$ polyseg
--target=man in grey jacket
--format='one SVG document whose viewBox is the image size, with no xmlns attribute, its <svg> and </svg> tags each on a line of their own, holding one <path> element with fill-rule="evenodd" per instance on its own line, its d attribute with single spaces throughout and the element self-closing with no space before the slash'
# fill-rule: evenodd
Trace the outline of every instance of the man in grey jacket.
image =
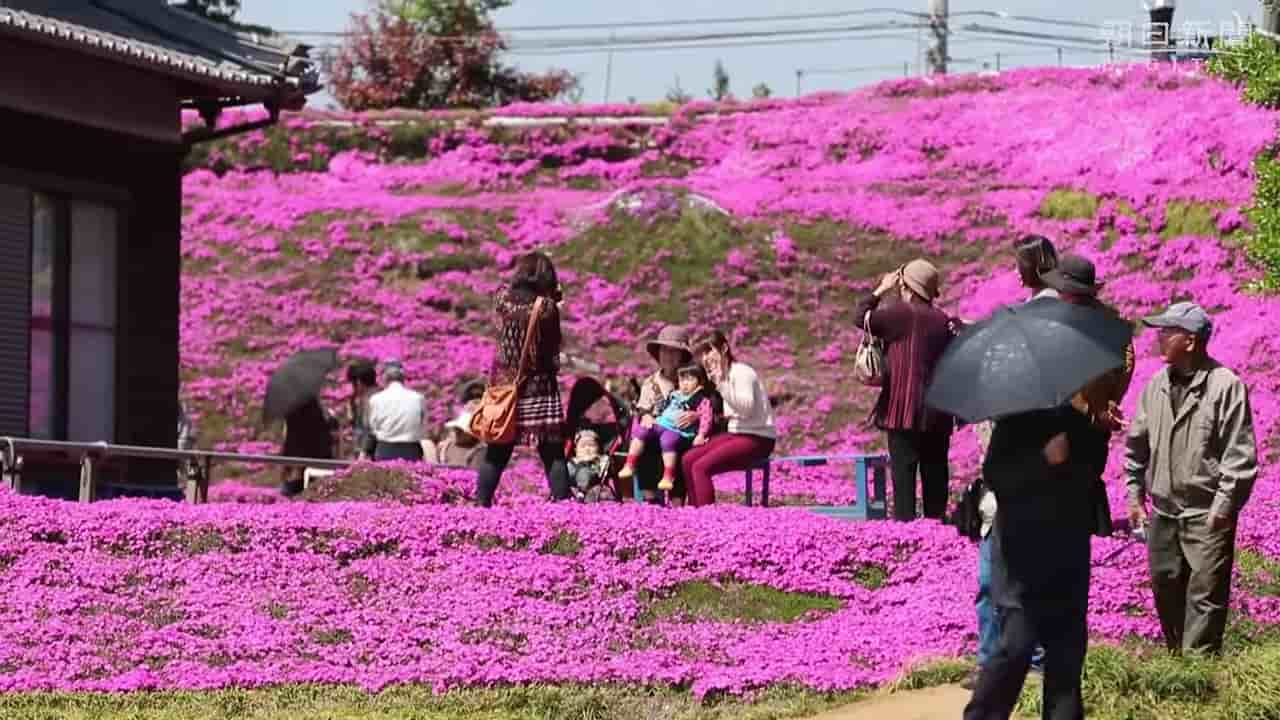
<svg viewBox="0 0 1280 720">
<path fill-rule="evenodd" d="M 1234 372 L 1216 362 L 1206 352 L 1213 325 L 1204 310 L 1192 302 L 1178 302 L 1159 315 L 1143 319 L 1145 326 L 1159 328 L 1159 351 L 1167 365 L 1145 386 L 1127 436 L 1126 461 L 1130 523 L 1137 529 L 1148 519 L 1145 502 L 1150 495 L 1152 510 L 1147 534 L 1153 594 L 1166 642 L 1171 651 L 1220 652 L 1226 623 L 1238 514 L 1250 495 L 1257 473 L 1256 441 L 1247 388 Z"/>
</svg>

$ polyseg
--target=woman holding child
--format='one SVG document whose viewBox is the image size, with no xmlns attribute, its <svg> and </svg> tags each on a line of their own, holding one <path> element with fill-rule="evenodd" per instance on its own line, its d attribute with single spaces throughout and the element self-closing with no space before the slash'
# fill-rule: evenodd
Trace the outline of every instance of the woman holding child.
<svg viewBox="0 0 1280 720">
<path fill-rule="evenodd" d="M 688 488 L 688 502 L 695 507 L 713 504 L 715 500 L 713 477 L 722 473 L 745 470 L 768 458 L 773 452 L 777 436 L 772 405 L 762 382 L 752 367 L 737 360 L 724 333 L 719 330 L 713 330 L 692 345 L 694 355 L 705 370 L 711 385 L 723 399 L 723 412 L 728 421 L 727 431 L 713 436 L 684 455 L 681 465 Z"/>
<path fill-rule="evenodd" d="M 646 349 L 659 367 L 641 382 L 639 399 L 636 403 L 636 417 L 629 435 L 634 439 L 649 434 L 667 409 L 669 397 L 677 390 L 679 369 L 693 363 L 693 355 L 688 344 L 688 332 L 684 326 L 668 325 L 662 328 L 656 338 L 648 343 Z M 639 476 L 639 484 L 647 499 L 654 497 L 660 448 L 657 442 L 647 444 L 636 458 L 630 452 L 626 465 L 619 478 L 625 480 L 635 474 Z M 669 489 L 665 487 L 673 504 L 683 504 L 686 494 L 686 483 L 677 463 L 674 468 L 677 472 L 671 473 Z M 695 412 L 681 414 L 676 425 L 683 429 L 696 427 L 699 419 Z M 674 451 L 678 454 L 688 449 L 690 442 L 682 442 Z"/>
</svg>

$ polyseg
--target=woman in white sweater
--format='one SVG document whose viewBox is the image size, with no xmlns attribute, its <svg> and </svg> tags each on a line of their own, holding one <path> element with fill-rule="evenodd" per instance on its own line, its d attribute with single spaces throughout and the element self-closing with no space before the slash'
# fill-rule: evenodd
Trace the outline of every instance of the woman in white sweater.
<svg viewBox="0 0 1280 720">
<path fill-rule="evenodd" d="M 693 506 L 713 505 L 715 499 L 713 476 L 723 473 L 746 470 L 770 456 L 775 446 L 777 435 L 772 407 L 762 382 L 753 368 L 735 359 L 726 336 L 719 330 L 714 330 L 692 346 L 695 357 L 701 363 L 724 402 L 724 414 L 728 422 L 728 431 L 714 436 L 704 445 L 689 450 L 682 458 L 683 475 L 688 487 L 688 503 Z"/>
</svg>

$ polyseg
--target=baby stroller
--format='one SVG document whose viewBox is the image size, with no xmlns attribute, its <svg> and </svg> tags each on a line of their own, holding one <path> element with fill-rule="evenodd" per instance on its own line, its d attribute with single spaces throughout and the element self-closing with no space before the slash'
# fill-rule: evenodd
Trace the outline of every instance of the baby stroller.
<svg viewBox="0 0 1280 720">
<path fill-rule="evenodd" d="M 620 491 L 617 473 L 621 469 L 629 438 L 631 414 L 626 405 L 622 400 L 606 390 L 600 382 L 590 377 L 579 377 L 571 387 L 566 417 L 566 457 L 572 459 L 574 455 L 575 438 L 580 430 L 593 429 L 599 437 L 600 453 L 608 460 L 597 484 L 581 493 L 575 486 L 574 491 L 580 500 L 591 502 L 607 500 L 620 501 L 624 496 Z M 607 412 L 607 420 L 594 420 L 589 417 L 597 407 Z"/>
</svg>

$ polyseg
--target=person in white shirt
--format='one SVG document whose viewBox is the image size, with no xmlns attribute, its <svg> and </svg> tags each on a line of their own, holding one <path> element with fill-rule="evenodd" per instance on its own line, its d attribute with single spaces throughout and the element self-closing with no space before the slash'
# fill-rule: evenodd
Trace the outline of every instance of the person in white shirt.
<svg viewBox="0 0 1280 720">
<path fill-rule="evenodd" d="M 687 486 L 689 504 L 696 507 L 715 503 L 713 477 L 722 473 L 745 470 L 768 458 L 773 452 L 777 437 L 773 408 L 762 381 L 752 367 L 735 359 L 726 336 L 721 330 L 714 330 L 693 346 L 694 356 L 703 366 L 723 400 L 725 417 L 728 421 L 728 431 L 712 437 L 706 444 L 691 449 L 683 456 L 682 467 Z"/>
<path fill-rule="evenodd" d="M 387 386 L 369 399 L 368 427 L 376 440 L 374 460 L 423 460 L 422 442 L 424 436 L 425 408 L 423 395 L 404 386 L 405 374 L 400 361 L 392 360 L 384 364 L 383 378 Z"/>
</svg>

